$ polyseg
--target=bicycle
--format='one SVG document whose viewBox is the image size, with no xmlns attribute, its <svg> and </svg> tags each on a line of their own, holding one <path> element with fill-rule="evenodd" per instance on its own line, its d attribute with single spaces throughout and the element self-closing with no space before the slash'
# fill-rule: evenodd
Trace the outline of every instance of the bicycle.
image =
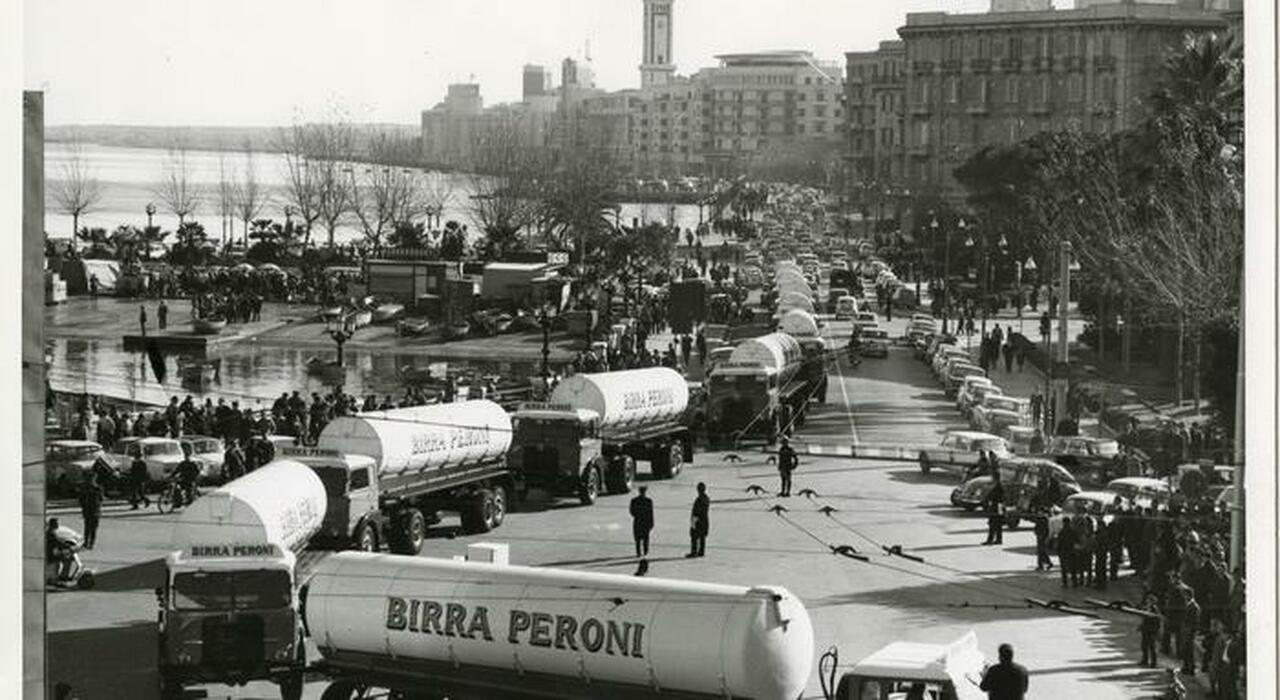
<svg viewBox="0 0 1280 700">
<path fill-rule="evenodd" d="M 169 479 L 156 498 L 157 509 L 162 513 L 172 513 L 188 505 L 200 496 L 199 492 L 195 484 L 191 485 L 189 494 L 187 493 L 177 479 Z"/>
</svg>

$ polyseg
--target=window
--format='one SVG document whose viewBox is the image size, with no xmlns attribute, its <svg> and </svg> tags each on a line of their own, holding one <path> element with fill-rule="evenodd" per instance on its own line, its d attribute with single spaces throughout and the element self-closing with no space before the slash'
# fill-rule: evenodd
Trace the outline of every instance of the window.
<svg viewBox="0 0 1280 700">
<path fill-rule="evenodd" d="M 1008 56 L 1012 59 L 1020 59 L 1022 52 L 1022 38 L 1015 36 L 1008 38 Z"/>
<path fill-rule="evenodd" d="M 990 81 L 986 79 L 980 79 L 978 83 L 979 91 L 979 103 L 985 104 L 989 101 Z"/>
<path fill-rule="evenodd" d="M 918 141 L 920 146 L 929 146 L 929 126 L 928 122 L 921 122 L 919 125 Z"/>
<path fill-rule="evenodd" d="M 818 133 L 825 133 L 825 122 L 818 122 L 814 124 L 814 131 Z"/>
<path fill-rule="evenodd" d="M 1046 75 L 1040 78 L 1039 93 L 1039 101 L 1042 103 L 1049 103 L 1051 100 L 1050 89 L 1051 91 L 1050 77 Z"/>
<path fill-rule="evenodd" d="M 369 477 L 369 470 L 366 468 L 352 471 L 350 477 L 350 489 L 354 490 L 368 487 L 370 482 Z"/>
<path fill-rule="evenodd" d="M 926 105 L 929 101 L 929 82 L 927 78 L 922 78 L 919 84 L 919 102 Z"/>
<path fill-rule="evenodd" d="M 960 82 L 958 78 L 953 77 L 948 79 L 948 87 L 947 85 L 948 94 L 947 101 L 953 104 L 959 102 L 960 92 Z"/>
<path fill-rule="evenodd" d="M 977 39 L 977 58 L 982 59 L 987 58 L 987 40 L 984 36 Z"/>
<path fill-rule="evenodd" d="M 797 133 L 805 133 L 805 125 L 801 123 L 802 124 L 797 124 L 796 129 Z"/>
<path fill-rule="evenodd" d="M 825 118 L 826 114 L 826 110 L 825 106 L 819 105 L 814 108 L 814 116 L 820 118 Z"/>
<path fill-rule="evenodd" d="M 797 116 L 802 117 L 806 116 L 805 111 L 805 109 L 801 108 L 797 110 Z"/>
<path fill-rule="evenodd" d="M 825 101 L 826 93 L 822 91 L 818 91 L 815 96 L 815 99 L 820 102 Z"/>
<path fill-rule="evenodd" d="M 1083 100 L 1083 76 L 1077 73 L 1075 73 L 1069 76 L 1068 83 L 1068 100 L 1076 102 Z"/>
<path fill-rule="evenodd" d="M 1015 143 L 1019 141 L 1019 124 L 1017 119 L 1010 119 L 1008 122 L 1008 137 L 1007 139 L 1009 143 Z"/>
<path fill-rule="evenodd" d="M 1010 76 L 1007 78 L 1006 97 L 1008 103 L 1017 103 L 1019 100 L 1019 78 L 1016 76 Z"/>
</svg>

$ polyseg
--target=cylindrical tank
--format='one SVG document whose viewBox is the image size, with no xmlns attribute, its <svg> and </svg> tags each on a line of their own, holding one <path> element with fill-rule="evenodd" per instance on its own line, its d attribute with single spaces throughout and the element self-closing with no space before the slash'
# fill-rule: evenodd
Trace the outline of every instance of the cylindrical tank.
<svg viewBox="0 0 1280 700">
<path fill-rule="evenodd" d="M 689 398 L 688 385 L 683 376 L 668 367 L 650 368 L 575 375 L 564 379 L 551 393 L 548 402 L 594 411 L 599 414 L 602 428 L 624 425 L 675 420 L 687 409 Z"/>
<path fill-rule="evenodd" d="M 796 308 L 784 312 L 779 319 L 778 331 L 797 338 L 806 337 L 816 337 L 820 335 L 818 323 L 814 315 L 802 309 Z"/>
<path fill-rule="evenodd" d="M 346 453 L 365 455 L 374 459 L 381 474 L 388 475 L 486 462 L 504 456 L 510 446 L 512 434 L 510 418 L 499 404 L 486 400 L 467 401 L 363 413 L 336 418 L 329 422 L 320 434 L 317 446 Z"/>
<path fill-rule="evenodd" d="M 792 291 L 781 294 L 778 301 L 778 310 L 784 313 L 794 309 L 798 309 L 812 314 L 815 310 L 811 297 L 800 293 Z"/>
<path fill-rule="evenodd" d="M 799 343 L 790 335 L 778 332 L 744 340 L 735 347 L 729 359 L 729 363 L 757 364 L 781 375 L 780 381 L 785 382 L 798 367 L 802 357 L 802 353 Z"/>
<path fill-rule="evenodd" d="M 312 469 L 296 461 L 277 460 L 202 495 L 182 511 L 173 529 L 172 547 L 190 554 L 193 548 L 224 548 L 228 556 L 234 556 L 235 549 L 270 544 L 285 550 L 300 551 L 319 528 L 325 516 L 327 499 L 323 483 Z"/>
<path fill-rule="evenodd" d="M 318 565 L 310 581 L 305 616 L 310 635 L 330 664 L 342 668 L 341 653 L 396 659 L 423 660 L 522 673 L 544 673 L 582 681 L 631 685 L 687 694 L 767 700 L 795 700 L 804 689 L 810 672 L 814 647 L 812 624 L 802 603 L 783 587 L 746 587 L 567 570 L 346 552 L 333 555 Z"/>
<path fill-rule="evenodd" d="M 811 298 L 814 296 L 813 289 L 806 281 L 788 276 L 782 278 L 776 279 L 774 286 L 776 292 L 780 295 L 788 293 L 797 293 Z"/>
</svg>

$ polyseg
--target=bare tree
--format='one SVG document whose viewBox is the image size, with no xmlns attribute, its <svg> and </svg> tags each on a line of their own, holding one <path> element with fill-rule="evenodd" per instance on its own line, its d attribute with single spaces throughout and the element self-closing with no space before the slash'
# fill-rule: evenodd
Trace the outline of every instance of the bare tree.
<svg viewBox="0 0 1280 700">
<path fill-rule="evenodd" d="M 424 210 L 428 220 L 427 225 L 430 229 L 432 225 L 431 221 L 434 216 L 435 221 L 434 226 L 438 227 L 442 225 L 442 218 L 444 210 L 453 201 L 455 194 L 454 188 L 447 175 L 440 173 L 436 173 L 423 184 L 421 194 Z"/>
<path fill-rule="evenodd" d="M 523 230 L 536 222 L 539 213 L 538 190 L 544 178 L 543 167 L 539 153 L 522 145 L 514 125 L 502 124 L 487 129 L 474 140 L 469 165 L 468 188 L 472 193 L 468 206 L 470 215 L 481 227 L 493 252 L 503 252 L 516 245 Z"/>
<path fill-rule="evenodd" d="M 77 140 L 71 143 L 69 156 L 60 169 L 60 179 L 53 181 L 51 187 L 54 200 L 59 211 L 73 218 L 72 240 L 73 247 L 79 228 L 80 217 L 96 209 L 102 198 L 101 184 L 93 175 L 88 166 L 81 143 Z"/>
<path fill-rule="evenodd" d="M 406 145 L 402 141 L 383 138 L 370 140 L 370 159 L 373 164 L 364 168 L 351 192 L 352 210 L 360 223 L 367 241 L 375 246 L 381 246 L 384 236 L 394 230 L 397 224 L 409 223 L 426 213 L 425 198 L 418 170 L 395 165 L 405 162 Z"/>
<path fill-rule="evenodd" d="M 227 242 L 229 229 L 231 229 L 235 211 L 235 188 L 234 175 L 228 173 L 226 163 L 225 153 L 219 152 L 219 180 L 217 193 L 218 197 L 217 201 L 221 227 L 221 241 L 224 246 Z"/>
<path fill-rule="evenodd" d="M 246 142 L 246 156 L 243 177 L 234 181 L 233 197 L 236 216 L 243 224 L 243 235 L 247 243 L 247 239 L 250 223 L 258 217 L 266 206 L 269 198 L 267 192 L 257 178 L 253 153 Z"/>
<path fill-rule="evenodd" d="M 286 219 L 290 220 L 292 215 L 297 215 L 302 219 L 306 237 L 305 241 L 309 246 L 311 239 L 311 229 L 319 217 L 319 190 L 317 177 L 311 166 L 310 158 L 311 148 L 309 142 L 312 138 L 310 129 L 304 125 L 296 124 L 289 129 L 281 131 L 279 147 L 284 156 L 286 198 Z"/>
<path fill-rule="evenodd" d="M 170 149 L 168 158 L 164 165 L 162 178 L 154 193 L 178 219 L 180 227 L 186 219 L 197 211 L 203 200 L 202 188 L 193 180 L 185 148 Z"/>
<path fill-rule="evenodd" d="M 343 121 L 308 126 L 313 134 L 305 140 L 309 147 L 308 159 L 316 187 L 316 208 L 318 217 L 325 227 L 330 248 L 334 245 L 335 233 L 337 228 L 352 209 L 352 193 L 355 188 L 354 169 L 351 164 L 354 147 L 354 135 L 351 125 Z"/>
</svg>

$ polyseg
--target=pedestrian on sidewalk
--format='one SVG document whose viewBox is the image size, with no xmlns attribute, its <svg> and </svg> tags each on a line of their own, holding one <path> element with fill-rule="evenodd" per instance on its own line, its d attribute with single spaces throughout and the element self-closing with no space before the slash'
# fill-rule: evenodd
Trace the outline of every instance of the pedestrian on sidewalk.
<svg viewBox="0 0 1280 700">
<path fill-rule="evenodd" d="M 639 494 L 630 501 L 629 511 L 633 521 L 633 537 L 638 558 L 646 558 L 649 552 L 650 534 L 654 526 L 654 513 L 653 502 L 647 495 L 647 486 L 642 485 L 638 487 Z"/>
<path fill-rule="evenodd" d="M 1016 359 L 1018 371 L 1022 373 L 1026 360 L 1026 352 L 1024 347 L 1018 346 L 1016 353 Z"/>
<path fill-rule="evenodd" d="M 168 309 L 165 301 L 161 298 L 157 311 L 158 330 L 163 331 L 167 329 Z"/>
<path fill-rule="evenodd" d="M 1007 643 L 1001 643 L 998 648 L 999 662 L 984 669 L 979 689 L 985 692 L 990 700 L 1023 700 L 1026 696 L 1029 686 L 1029 678 L 1026 668 L 1013 661 L 1014 653 L 1012 646 Z"/>
<path fill-rule="evenodd" d="M 140 503 L 149 507 L 150 502 L 146 495 L 146 488 L 148 480 L 148 475 L 146 463 L 140 453 L 132 459 L 129 472 L 129 498 L 132 510 L 137 510 Z"/>
<path fill-rule="evenodd" d="M 1013 369 L 1015 351 L 1012 337 L 1010 337 L 1003 346 L 1003 354 L 1005 362 L 1005 369 L 1007 373 L 1011 373 Z"/>
<path fill-rule="evenodd" d="M 685 558 L 705 557 L 706 539 L 709 533 L 709 511 L 710 501 L 706 493 L 705 483 L 699 482 L 696 488 L 698 494 L 693 503 L 691 513 L 690 533 L 691 541 L 691 550 Z"/>
<path fill-rule="evenodd" d="M 147 317 L 146 309 L 145 305 L 140 305 L 139 317 L 140 329 L 142 337 L 146 335 Z"/>
<path fill-rule="evenodd" d="M 1145 667 L 1153 668 L 1158 664 L 1157 643 L 1161 628 L 1162 618 L 1157 597 L 1154 593 L 1146 593 L 1143 605 L 1143 610 L 1146 614 L 1142 617 L 1139 626 L 1141 637 L 1141 659 L 1140 664 Z"/>
<path fill-rule="evenodd" d="M 782 497 L 787 497 L 791 496 L 792 474 L 798 466 L 798 458 L 795 451 L 789 444 L 789 438 L 783 436 L 777 455 L 777 466 L 780 478 L 780 490 L 777 494 Z"/>
<path fill-rule="evenodd" d="M 84 549 L 94 549 L 104 496 L 96 473 L 90 472 L 83 483 L 80 495 L 80 506 L 85 529 L 84 538 Z"/>
<path fill-rule="evenodd" d="M 1057 548 L 1062 587 L 1066 588 L 1072 584 L 1074 577 L 1074 553 L 1078 537 L 1076 523 L 1069 515 L 1063 517 L 1062 526 L 1057 538 Z"/>
<path fill-rule="evenodd" d="M 1035 511 L 1033 518 L 1037 562 L 1036 571 L 1049 571 L 1054 567 L 1048 553 L 1049 541 L 1049 510 L 1043 506 Z"/>
</svg>

